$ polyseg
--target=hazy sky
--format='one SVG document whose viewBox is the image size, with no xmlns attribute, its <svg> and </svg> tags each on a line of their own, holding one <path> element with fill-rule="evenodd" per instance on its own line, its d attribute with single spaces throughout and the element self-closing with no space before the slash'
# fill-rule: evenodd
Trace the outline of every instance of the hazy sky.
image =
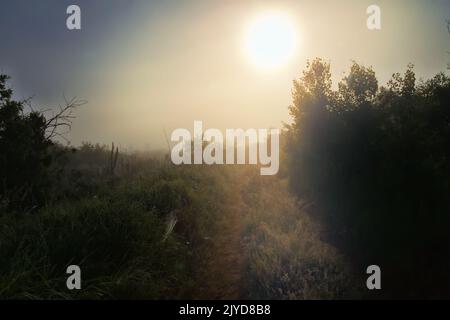
<svg viewBox="0 0 450 320">
<path fill-rule="evenodd" d="M 77 118 L 68 137 L 75 146 L 84 141 L 107 143 L 113 141 L 124 147 L 145 148 L 164 148 L 163 128 L 169 133 L 175 128 L 182 127 L 192 130 L 193 120 L 203 120 L 205 127 L 228 128 L 259 128 L 280 127 L 282 121 L 289 121 L 287 108 L 291 101 L 292 80 L 299 77 L 307 59 L 321 57 L 331 62 L 334 79 L 340 79 L 353 60 L 373 66 L 382 84 L 395 72 L 404 71 L 408 62 L 414 62 L 418 76 L 427 78 L 445 69 L 450 57 L 450 37 L 446 28 L 446 19 L 450 18 L 450 1 L 376 0 L 331 1 L 309 0 L 283 1 L 252 1 L 232 0 L 212 1 L 84 0 L 0 0 L 0 72 L 10 74 L 17 98 L 34 97 L 33 104 L 44 108 L 63 102 L 63 95 L 88 100 L 88 104 L 77 110 Z M 292 57 L 281 67 L 271 70 L 255 67 L 244 54 L 244 35 L 249 23 L 263 11 L 279 11 L 288 14 L 296 29 L 297 45 Z M 66 27 L 66 9 L 71 3 L 81 6 L 82 31 L 69 31 Z M 370 32 L 366 26 L 366 7 L 375 3 L 381 7 L 382 30 Z"/>
</svg>

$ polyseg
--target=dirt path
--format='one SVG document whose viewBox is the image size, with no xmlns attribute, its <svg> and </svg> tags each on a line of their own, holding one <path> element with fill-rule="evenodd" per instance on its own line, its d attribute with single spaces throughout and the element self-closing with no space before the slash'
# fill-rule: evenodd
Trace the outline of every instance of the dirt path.
<svg viewBox="0 0 450 320">
<path fill-rule="evenodd" d="M 220 231 L 210 242 L 203 266 L 204 270 L 200 270 L 199 274 L 201 286 L 196 294 L 196 298 L 201 299 L 237 299 L 242 298 L 242 290 L 241 286 L 243 273 L 244 263 L 243 251 L 241 243 L 241 238 L 243 223 L 243 217 L 248 209 L 242 198 L 242 189 L 245 185 L 246 176 L 232 174 L 234 175 L 230 179 L 230 186 L 225 207 L 223 211 L 223 216 L 221 220 L 216 222 L 221 226 Z"/>
<path fill-rule="evenodd" d="M 262 177 L 256 171 L 236 169 L 230 171 L 226 200 L 220 207 L 222 218 L 214 222 L 220 228 L 201 253 L 203 259 L 196 283 L 199 287 L 195 298 L 204 299 L 331 299 L 358 296 L 358 292 L 353 292 L 356 287 L 353 272 L 345 259 L 335 248 L 321 240 L 319 229 L 306 212 L 308 205 L 299 202 L 289 191 L 287 181 L 276 177 Z"/>
</svg>

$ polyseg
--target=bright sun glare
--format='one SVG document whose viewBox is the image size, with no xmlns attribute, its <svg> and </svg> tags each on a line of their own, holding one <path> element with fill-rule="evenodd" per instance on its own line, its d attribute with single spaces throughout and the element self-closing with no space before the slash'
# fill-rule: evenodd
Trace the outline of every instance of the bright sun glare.
<svg viewBox="0 0 450 320">
<path fill-rule="evenodd" d="M 245 36 L 245 48 L 246 54 L 250 61 L 257 66 L 262 68 L 271 69 L 285 64 L 295 51 L 297 37 L 294 25 L 287 15 L 275 12 L 268 12 L 257 17 L 250 25 Z"/>
</svg>

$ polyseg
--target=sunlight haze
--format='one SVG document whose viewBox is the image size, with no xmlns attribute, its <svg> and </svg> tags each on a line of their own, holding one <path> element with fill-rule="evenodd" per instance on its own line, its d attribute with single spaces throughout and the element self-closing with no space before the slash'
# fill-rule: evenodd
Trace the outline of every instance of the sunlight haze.
<svg viewBox="0 0 450 320">
<path fill-rule="evenodd" d="M 166 148 L 164 133 L 179 128 L 192 129 L 193 120 L 202 120 L 208 128 L 262 128 L 281 127 L 283 121 L 289 122 L 288 107 L 291 103 L 292 81 L 300 76 L 308 59 L 320 57 L 331 63 L 334 85 L 347 72 L 352 60 L 373 67 L 381 83 L 385 83 L 393 73 L 405 69 L 408 61 L 414 64 L 418 77 L 429 77 L 444 69 L 448 61 L 449 39 L 445 23 L 449 6 L 447 1 L 435 1 L 435 5 L 424 11 L 428 1 L 378 1 L 382 14 L 382 30 L 372 32 L 366 28 L 366 9 L 373 1 L 265 1 L 193 1 L 189 2 L 167 1 L 78 1 L 83 15 L 83 29 L 74 33 L 65 30 L 65 1 L 49 1 L 30 12 L 27 1 L 20 0 L 7 5 L 9 9 L 1 13 L 0 24 L 17 25 L 14 35 L 5 35 L 10 45 L 0 52 L 1 71 L 10 75 L 18 97 L 24 98 L 33 97 L 33 104 L 44 109 L 62 104 L 63 95 L 87 100 L 88 104 L 78 109 L 69 139 L 74 146 L 84 141 L 107 143 L 116 142 L 123 148 Z M 16 59 L 18 49 L 23 57 L 20 65 Z M 7 16 L 24 16 L 14 21 Z"/>
</svg>

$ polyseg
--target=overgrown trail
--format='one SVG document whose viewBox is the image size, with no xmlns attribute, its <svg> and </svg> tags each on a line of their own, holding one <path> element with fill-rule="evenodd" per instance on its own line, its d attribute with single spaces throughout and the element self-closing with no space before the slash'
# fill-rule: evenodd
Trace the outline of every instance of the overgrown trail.
<svg viewBox="0 0 450 320">
<path fill-rule="evenodd" d="M 249 177 L 240 173 L 231 172 L 227 189 L 226 200 L 225 205 L 222 209 L 223 214 L 220 219 L 216 222 L 220 226 L 217 234 L 209 240 L 208 249 L 205 257 L 203 269 L 198 272 L 198 283 L 200 284 L 196 299 L 238 299 L 242 298 L 242 279 L 244 272 L 244 253 L 242 245 L 242 233 L 244 217 L 248 208 L 242 197 L 242 190 L 246 185 Z"/>
<path fill-rule="evenodd" d="M 206 247 L 205 259 L 198 273 L 197 283 L 199 287 L 195 298 L 206 299 L 327 299 L 352 297 L 353 293 L 348 291 L 352 281 L 348 265 L 335 248 L 321 241 L 318 229 L 306 213 L 307 205 L 298 201 L 290 192 L 286 180 L 278 177 L 261 177 L 258 170 L 242 168 L 233 168 L 229 173 L 226 200 L 221 209 L 222 217 L 216 222 L 219 230 Z"/>
</svg>

